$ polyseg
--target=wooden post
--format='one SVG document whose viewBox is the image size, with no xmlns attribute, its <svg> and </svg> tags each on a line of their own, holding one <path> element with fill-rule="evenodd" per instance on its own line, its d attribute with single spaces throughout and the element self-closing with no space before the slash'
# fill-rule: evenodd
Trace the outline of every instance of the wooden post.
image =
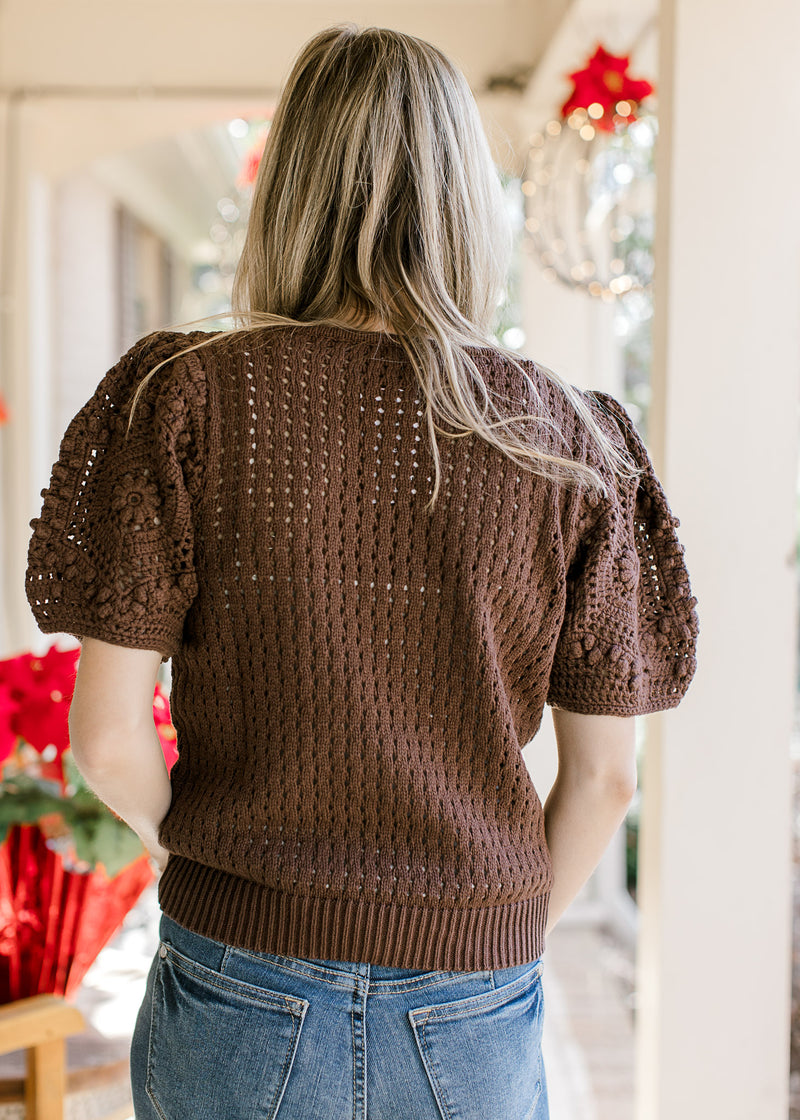
<svg viewBox="0 0 800 1120">
<path fill-rule="evenodd" d="M 28 1120 L 62 1120 L 66 1081 L 65 1060 L 65 1038 L 85 1030 L 85 1022 L 79 1010 L 57 997 L 45 994 L 31 997 L 0 1007 L 0 1054 L 23 1049 L 27 1050 L 26 1113 Z"/>
<path fill-rule="evenodd" d="M 34 1120 L 63 1120 L 63 1105 L 66 1085 L 65 1074 L 65 1042 L 63 1037 L 28 1049 L 27 1053 L 26 1102 L 26 1115 Z"/>
</svg>

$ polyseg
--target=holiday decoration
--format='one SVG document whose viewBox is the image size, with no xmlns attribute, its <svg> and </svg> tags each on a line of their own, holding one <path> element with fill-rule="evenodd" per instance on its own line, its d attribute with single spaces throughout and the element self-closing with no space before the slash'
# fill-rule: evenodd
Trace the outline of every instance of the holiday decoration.
<svg viewBox="0 0 800 1120">
<path fill-rule="evenodd" d="M 44 992 L 71 997 L 102 949 L 121 927 L 124 918 L 154 877 L 146 854 L 139 855 L 111 877 L 100 862 L 94 871 L 75 871 L 51 842 L 52 832 L 41 824 L 12 825 L 0 850 L 0 1004 Z"/>
<path fill-rule="evenodd" d="M 574 87 L 561 107 L 561 118 L 548 121 L 543 130 L 531 137 L 528 165 L 521 187 L 525 200 L 527 242 L 542 264 L 545 277 L 611 302 L 633 291 L 651 291 L 653 266 L 652 247 L 655 202 L 654 147 L 657 134 L 657 119 L 640 105 L 654 91 L 651 82 L 628 75 L 629 57 L 613 55 L 600 44 L 584 66 L 569 75 Z"/>
<path fill-rule="evenodd" d="M 42 657 L 27 653 L 0 662 L 0 875 L 0 1004 L 38 993 L 72 994 L 104 945 L 115 935 L 128 911 L 155 876 L 150 860 L 137 835 L 92 793 L 73 761 L 69 747 L 68 717 L 80 649 L 58 650 L 54 644 Z M 170 721 L 168 698 L 157 684 L 154 697 L 154 720 L 168 769 L 177 761 L 176 732 Z"/>
<path fill-rule="evenodd" d="M 600 45 L 584 68 L 573 72 L 569 75 L 574 87 L 561 109 L 562 118 L 567 119 L 575 109 L 586 109 L 594 127 L 613 133 L 618 124 L 626 124 L 635 118 L 638 103 L 654 92 L 654 87 L 645 80 L 635 80 L 628 75 L 629 57 L 611 54 Z"/>
<path fill-rule="evenodd" d="M 268 124 L 260 130 L 256 138 L 247 150 L 241 170 L 236 182 L 237 187 L 241 190 L 251 187 L 256 178 L 263 153 L 269 128 Z"/>
</svg>

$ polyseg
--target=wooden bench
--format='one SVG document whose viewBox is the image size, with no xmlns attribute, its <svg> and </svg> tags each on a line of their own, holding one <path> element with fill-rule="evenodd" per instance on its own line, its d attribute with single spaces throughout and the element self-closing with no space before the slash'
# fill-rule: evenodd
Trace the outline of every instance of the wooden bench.
<svg viewBox="0 0 800 1120">
<path fill-rule="evenodd" d="M 63 1120 L 66 1083 L 65 1038 L 84 1031 L 86 1024 L 80 1011 L 59 997 L 43 994 L 16 1001 L 0 1008 L 0 1055 L 23 1049 L 27 1051 L 25 1090 L 26 1117 L 30 1120 Z"/>
</svg>

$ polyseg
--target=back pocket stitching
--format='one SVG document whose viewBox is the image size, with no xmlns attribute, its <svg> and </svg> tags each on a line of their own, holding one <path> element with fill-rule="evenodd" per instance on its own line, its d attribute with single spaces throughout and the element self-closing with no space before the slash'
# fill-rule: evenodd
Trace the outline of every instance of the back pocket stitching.
<svg viewBox="0 0 800 1120">
<path fill-rule="evenodd" d="M 277 1097 L 269 1104 L 270 1116 L 274 1115 L 285 1091 L 287 1079 L 295 1058 L 300 1034 L 310 1003 L 300 997 L 292 997 L 279 993 L 274 993 L 273 997 L 264 999 L 257 994 L 254 1001 L 273 1007 L 276 1011 L 288 1011 L 292 1019 L 291 1043 L 287 1050 L 278 1080 Z M 232 984 L 217 984 L 218 974 L 181 954 L 166 942 L 162 942 L 167 949 L 167 956 L 173 956 L 173 965 L 180 971 L 204 981 L 210 976 L 209 985 L 231 995 L 240 996 L 239 987 L 258 993 L 263 991 L 234 978 L 218 977 L 225 980 L 234 979 Z M 169 1120 L 155 1096 L 152 1085 L 152 1047 L 154 1028 L 153 1022 L 157 1000 L 155 988 L 151 1004 L 150 1035 L 148 1042 L 148 1056 L 145 1092 L 162 1120 Z M 162 1002 L 164 998 L 162 974 L 167 957 L 160 956 L 155 981 L 160 988 L 160 995 Z M 299 1008 L 292 1007 L 292 1003 L 298 1004 Z"/>
<path fill-rule="evenodd" d="M 417 1021 L 414 1017 L 418 1015 L 426 1017 L 418 1021 L 424 1025 L 429 1018 L 444 1019 L 457 1019 L 478 1011 L 489 1011 L 501 1006 L 529 990 L 541 981 L 541 966 L 532 973 L 527 973 L 506 985 L 482 993 L 446 1003 L 413 1009 L 408 1012 L 413 1022 Z M 495 1000 L 487 999 L 490 995 L 497 996 Z"/>
<path fill-rule="evenodd" d="M 516 988 L 507 999 L 499 999 L 489 1003 L 474 1003 L 480 996 L 427 1008 L 412 1009 L 407 1013 L 429 1081 L 431 1081 L 439 1110 L 444 1120 L 452 1119 L 452 1114 L 445 1100 L 443 1087 L 436 1071 L 426 1029 L 432 1021 L 454 1021 L 474 1011 L 490 1011 L 533 988 L 533 984 L 522 983 L 531 981 L 531 974 L 529 973 L 494 991 L 499 994 L 506 993 L 516 984 Z M 526 1118 L 531 1117 L 537 1108 L 542 1095 L 542 1087 L 541 1065 L 542 1057 L 540 1048 L 540 1067 L 535 1086 L 535 1096 L 526 1114 Z M 451 1008 L 472 1001 L 471 1007 L 462 1008 L 454 1014 L 440 1015 L 436 1013 L 441 1009 Z M 535 974 L 535 981 L 541 981 L 541 963 Z"/>
<path fill-rule="evenodd" d="M 167 943 L 164 943 L 175 967 L 222 991 L 272 1007 L 287 1010 L 294 1016 L 304 1017 L 309 1005 L 309 1000 L 263 989 L 231 976 L 222 974 L 184 956 Z M 167 958 L 161 958 L 162 963 Z"/>
<path fill-rule="evenodd" d="M 163 991 L 161 979 L 161 973 L 164 959 L 159 956 L 154 982 L 154 986 L 150 1010 L 150 1026 L 148 1042 L 147 1068 L 145 1082 L 145 1091 L 158 1114 L 163 1120 L 167 1119 L 152 1091 L 152 1058 L 154 1027 L 154 1018 L 157 999 L 159 994 L 163 1002 Z"/>
</svg>

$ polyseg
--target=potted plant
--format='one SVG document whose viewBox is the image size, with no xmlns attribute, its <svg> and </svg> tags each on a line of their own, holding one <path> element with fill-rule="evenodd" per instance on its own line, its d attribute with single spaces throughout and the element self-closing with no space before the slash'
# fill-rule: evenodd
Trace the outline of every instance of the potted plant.
<svg viewBox="0 0 800 1120">
<path fill-rule="evenodd" d="M 154 865 L 137 835 L 94 794 L 80 774 L 69 750 L 68 718 L 80 648 L 59 650 L 54 643 L 42 657 L 29 652 L 0 661 L 0 976 L 0 1004 L 39 993 L 72 996 L 99 952 L 121 927 L 126 914 L 155 877 Z M 168 699 L 158 683 L 154 695 L 154 718 L 169 770 L 177 759 L 175 728 L 171 725 Z"/>
</svg>

